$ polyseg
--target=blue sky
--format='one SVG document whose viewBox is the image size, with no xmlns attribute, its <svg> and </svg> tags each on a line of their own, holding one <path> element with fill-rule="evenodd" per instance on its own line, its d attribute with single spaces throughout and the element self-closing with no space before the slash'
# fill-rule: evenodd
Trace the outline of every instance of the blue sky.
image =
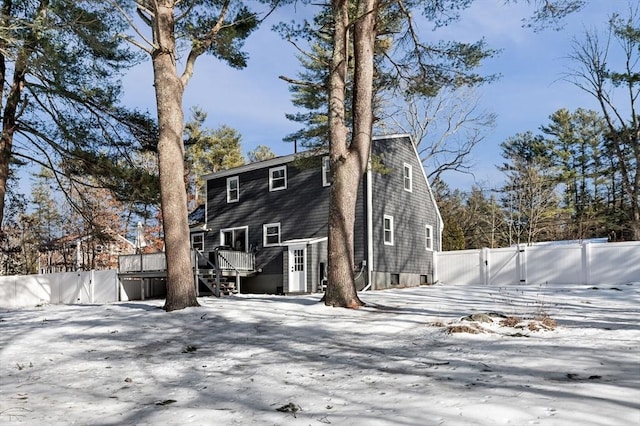
<svg viewBox="0 0 640 426">
<path fill-rule="evenodd" d="M 521 132 L 531 131 L 536 132 L 541 125 L 548 124 L 548 116 L 560 108 L 575 109 L 579 107 L 596 109 L 597 105 L 593 99 L 561 78 L 571 64 L 567 57 L 571 50 L 571 40 L 582 35 L 585 29 L 598 28 L 604 30 L 608 16 L 615 11 L 625 13 L 628 9 L 627 0 L 589 0 L 584 10 L 567 18 L 565 28 L 561 31 L 546 30 L 538 32 L 522 27 L 522 19 L 530 16 L 533 9 L 522 2 L 515 6 L 504 6 L 504 0 L 476 0 L 472 8 L 464 12 L 460 21 L 436 33 L 432 33 L 431 28 L 420 28 L 425 38 L 471 41 L 484 37 L 490 47 L 503 50 L 500 55 L 486 62 L 481 72 L 502 74 L 501 79 L 478 90 L 482 109 L 497 114 L 497 126 L 473 153 L 474 176 L 451 174 L 444 177 L 451 187 L 467 190 L 475 181 L 485 187 L 497 187 L 502 178 L 494 167 L 501 162 L 499 144 L 509 137 Z M 281 141 L 283 137 L 297 129 L 297 125 L 286 120 L 285 113 L 296 112 L 291 103 L 287 84 L 278 78 L 279 74 L 294 77 L 299 68 L 295 49 L 270 30 L 271 26 L 280 20 L 288 20 L 297 18 L 291 13 L 280 12 L 271 16 L 269 21 L 247 40 L 246 49 L 250 58 L 246 70 L 235 70 L 209 57 L 201 57 L 196 65 L 195 73 L 185 92 L 184 107 L 187 117 L 192 106 L 201 106 L 208 114 L 207 126 L 213 128 L 224 124 L 234 128 L 240 132 L 245 153 L 260 144 L 268 146 L 279 155 L 293 153 L 293 145 Z M 146 62 L 130 72 L 125 79 L 124 104 L 141 108 L 155 114 L 155 97 L 152 85 L 152 72 L 150 63 Z"/>
</svg>

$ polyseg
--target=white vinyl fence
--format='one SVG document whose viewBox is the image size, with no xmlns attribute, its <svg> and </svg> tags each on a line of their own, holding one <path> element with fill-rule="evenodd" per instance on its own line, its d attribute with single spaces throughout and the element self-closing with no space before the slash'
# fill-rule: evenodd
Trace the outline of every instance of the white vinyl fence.
<svg viewBox="0 0 640 426">
<path fill-rule="evenodd" d="M 0 308 L 13 308 L 38 305 L 43 303 L 56 304 L 95 303 L 105 303 L 114 302 L 119 299 L 119 288 L 120 284 L 116 270 L 108 270 L 104 271 L 84 271 L 61 273 L 14 276 L 6 276 L 0 277 Z"/>
<path fill-rule="evenodd" d="M 557 284 L 614 285 L 640 281 L 640 241 L 612 243 L 590 243 L 558 245 L 538 245 L 491 249 L 467 250 L 436 253 L 436 280 L 446 285 L 464 285 L 475 284 L 497 286 L 504 286 L 518 284 Z"/>
</svg>

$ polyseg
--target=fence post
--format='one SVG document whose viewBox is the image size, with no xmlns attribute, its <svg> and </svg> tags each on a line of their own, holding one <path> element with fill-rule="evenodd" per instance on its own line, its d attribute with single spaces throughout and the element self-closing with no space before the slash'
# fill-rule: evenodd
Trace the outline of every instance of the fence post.
<svg viewBox="0 0 640 426">
<path fill-rule="evenodd" d="M 491 282 L 491 265 L 490 252 L 489 248 L 486 247 L 481 250 L 480 255 L 481 264 L 480 267 L 484 271 L 483 278 L 483 285 L 489 286 Z"/>
<path fill-rule="evenodd" d="M 519 278 L 519 283 L 527 284 L 527 267 L 526 252 L 527 246 L 518 244 L 517 246 L 518 254 L 518 263 L 519 265 L 518 270 Z"/>
<path fill-rule="evenodd" d="M 95 270 L 91 268 L 90 275 L 89 283 L 90 289 L 90 302 L 91 304 L 95 303 L 95 289 L 94 291 L 95 285 Z"/>
<path fill-rule="evenodd" d="M 583 242 L 582 247 L 582 268 L 583 274 L 582 281 L 583 279 L 583 284 L 587 285 L 591 285 L 591 244 L 588 242 Z"/>
</svg>

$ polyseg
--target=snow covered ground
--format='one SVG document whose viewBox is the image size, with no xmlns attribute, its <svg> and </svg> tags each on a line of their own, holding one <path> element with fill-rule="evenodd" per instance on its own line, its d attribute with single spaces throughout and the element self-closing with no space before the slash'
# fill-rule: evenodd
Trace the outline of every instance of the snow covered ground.
<svg viewBox="0 0 640 426">
<path fill-rule="evenodd" d="M 435 286 L 362 293 L 362 298 L 372 306 L 357 310 L 328 308 L 318 303 L 319 295 L 288 297 L 248 295 L 220 298 L 200 298 L 202 306 L 165 314 L 160 300 L 102 305 L 46 306 L 0 312 L 0 424 L 54 425 L 59 424 L 106 425 L 323 425 L 640 425 L 640 283 L 618 286 L 506 287 Z"/>
</svg>

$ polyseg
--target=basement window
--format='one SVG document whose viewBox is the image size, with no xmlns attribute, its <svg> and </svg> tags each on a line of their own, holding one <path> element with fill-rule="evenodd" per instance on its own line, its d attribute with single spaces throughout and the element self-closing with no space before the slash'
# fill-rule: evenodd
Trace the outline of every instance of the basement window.
<svg viewBox="0 0 640 426">
<path fill-rule="evenodd" d="M 394 273 L 390 274 L 390 284 L 394 286 L 398 286 L 400 283 L 400 274 L 392 274 Z"/>
</svg>

